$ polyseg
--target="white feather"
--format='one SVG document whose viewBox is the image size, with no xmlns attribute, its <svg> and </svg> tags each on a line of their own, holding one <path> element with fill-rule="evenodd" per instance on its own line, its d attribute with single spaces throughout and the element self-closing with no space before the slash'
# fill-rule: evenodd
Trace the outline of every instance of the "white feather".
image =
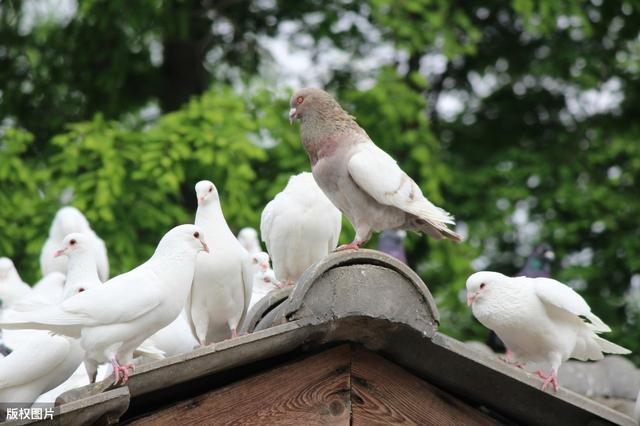
<svg viewBox="0 0 640 426">
<path fill-rule="evenodd" d="M 292 283 L 297 281 L 304 271 L 311 265 L 324 257 L 337 246 L 341 228 L 342 215 L 317 185 L 311 173 L 305 173 L 291 177 L 285 189 L 266 205 L 261 215 L 261 234 L 272 260 L 274 272 L 279 280 Z"/>
</svg>

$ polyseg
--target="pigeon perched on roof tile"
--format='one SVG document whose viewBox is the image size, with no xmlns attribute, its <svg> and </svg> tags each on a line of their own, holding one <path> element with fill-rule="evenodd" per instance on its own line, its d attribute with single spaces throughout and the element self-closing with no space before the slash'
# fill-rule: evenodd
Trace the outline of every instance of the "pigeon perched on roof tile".
<svg viewBox="0 0 640 426">
<path fill-rule="evenodd" d="M 347 217 L 356 230 L 356 236 L 352 242 L 337 249 L 355 249 L 368 241 L 374 232 L 397 228 L 425 233 L 434 238 L 461 241 L 463 237 L 446 227 L 454 224 L 454 218 L 447 212 L 431 203 L 423 194 L 419 186 L 401 169 L 393 158 L 374 144 L 367 134 L 356 122 L 327 92 L 312 87 L 298 90 L 291 98 L 289 116 L 291 121 L 300 120 L 301 138 L 303 146 L 309 157 L 314 178 L 326 195 Z"/>
<path fill-rule="evenodd" d="M 164 235 L 151 258 L 136 268 L 113 278 L 102 285 L 93 287 L 72 296 L 60 304 L 35 311 L 23 312 L 13 312 L 0 322 L 0 328 L 49 330 L 57 334 L 78 338 L 85 353 L 85 360 L 92 360 L 96 363 L 110 362 L 113 366 L 115 382 L 126 382 L 132 368 L 133 352 L 150 336 L 176 319 L 183 307 L 192 283 L 198 252 L 208 250 L 202 230 L 193 225 L 179 225 Z M 76 250 L 91 250 L 71 237 L 58 251 L 58 255 L 68 254 Z M 69 256 L 69 275 L 72 275 L 74 256 Z"/>
<path fill-rule="evenodd" d="M 557 373 L 561 363 L 572 357 L 584 361 L 603 359 L 603 353 L 628 354 L 629 350 L 599 337 L 599 333 L 611 331 L 609 327 L 593 313 L 583 298 L 569 287 L 555 280 L 544 278 L 509 277 L 495 272 L 484 271 L 471 274 L 466 283 L 468 304 L 472 309 L 473 315 L 486 327 L 495 331 L 519 360 L 538 363 L 549 363 L 552 367 L 550 373 L 536 372 L 543 380 L 543 391 L 549 384 L 557 391 Z"/>
<path fill-rule="evenodd" d="M 274 273 L 279 280 L 289 285 L 294 284 L 306 269 L 335 249 L 340 235 L 342 216 L 340 212 L 329 200 L 318 186 L 311 173 L 306 172 L 290 177 L 286 187 L 265 206 L 261 216 L 261 234 L 272 260 Z"/>
<path fill-rule="evenodd" d="M 224 340 L 237 335 L 237 330 L 246 316 L 252 293 L 253 276 L 248 253 L 232 233 L 223 214 L 217 189 L 212 182 L 205 180 L 197 183 L 195 187 L 198 203 L 195 224 L 202 228 L 207 235 L 211 235 L 210 242 L 211 253 L 202 253 L 198 256 L 192 288 L 184 308 L 193 334 L 200 344 L 204 345 Z"/>
</svg>

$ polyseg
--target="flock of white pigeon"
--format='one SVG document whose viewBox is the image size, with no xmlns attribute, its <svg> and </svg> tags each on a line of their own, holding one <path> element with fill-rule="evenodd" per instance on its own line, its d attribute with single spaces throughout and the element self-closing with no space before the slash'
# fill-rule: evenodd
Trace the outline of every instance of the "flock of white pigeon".
<svg viewBox="0 0 640 426">
<path fill-rule="evenodd" d="M 260 232 L 269 254 L 262 251 L 256 230 L 244 227 L 236 237 L 226 222 L 217 188 L 211 181 L 201 181 L 194 185 L 198 204 L 194 224 L 178 225 L 163 236 L 151 258 L 136 268 L 110 279 L 106 246 L 79 210 L 63 206 L 53 219 L 48 238 L 41 251 L 40 263 L 43 279 L 31 287 L 23 282 L 10 259 L 0 258 L 0 297 L 3 309 L 0 321 L 5 345 L 13 350 L 0 361 L 0 402 L 50 402 L 61 392 L 113 375 L 114 384 L 125 383 L 137 363 L 183 353 L 230 338 L 235 338 L 250 308 L 273 289 L 294 285 L 308 267 L 335 250 L 356 249 L 377 232 L 387 229 L 404 229 L 427 234 L 434 238 L 461 241 L 462 237 L 448 228 L 454 217 L 426 199 L 419 187 L 388 154 L 381 150 L 328 93 L 318 89 L 302 89 L 292 96 L 289 118 L 300 121 L 302 144 L 310 159 L 312 172 L 292 176 L 284 189 L 262 211 Z M 603 358 L 603 353 L 625 354 L 629 351 L 598 336 L 611 329 L 595 315 L 582 297 L 563 283 L 547 278 L 508 277 L 498 273 L 485 271 L 472 274 L 466 282 L 468 304 L 476 318 L 500 337 L 508 348 L 506 361 L 520 368 L 527 362 L 549 364 L 549 372 L 536 371 L 541 378 L 543 391 L 549 384 L 557 391 L 557 371 L 566 359 L 595 360 Z M 353 243 L 337 247 L 343 213 L 357 231 Z"/>
</svg>

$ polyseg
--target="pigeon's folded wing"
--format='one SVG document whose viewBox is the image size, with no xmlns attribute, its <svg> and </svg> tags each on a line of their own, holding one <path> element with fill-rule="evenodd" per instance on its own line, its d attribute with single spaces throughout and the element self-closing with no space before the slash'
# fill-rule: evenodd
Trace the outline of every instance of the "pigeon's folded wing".
<svg viewBox="0 0 640 426">
<path fill-rule="evenodd" d="M 0 359 L 0 389 L 5 389 L 14 386 L 31 382 L 56 369 L 67 357 L 71 348 L 71 343 L 67 338 L 56 336 L 42 335 L 25 342 L 7 357 Z"/>
<path fill-rule="evenodd" d="M 515 279 L 522 280 L 531 280 L 535 287 L 535 291 L 540 300 L 546 303 L 567 311 L 575 315 L 587 318 L 594 332 L 609 332 L 611 330 L 602 320 L 592 313 L 590 307 L 582 297 L 571 288 L 555 280 L 548 278 L 529 278 L 521 277 Z"/>
<path fill-rule="evenodd" d="M 261 215 L 260 228 L 260 232 L 262 240 L 265 244 L 268 251 L 273 250 L 269 247 L 273 237 L 272 233 L 275 215 L 276 205 L 276 198 L 267 204 L 263 210 Z"/>
<path fill-rule="evenodd" d="M 130 272 L 116 277 L 103 285 L 97 286 L 76 295 L 68 299 L 61 304 L 33 312 L 13 312 L 4 320 L 0 323 L 0 327 L 46 329 L 73 337 L 79 337 L 79 329 L 85 326 L 95 326 L 109 324 L 129 322 L 143 315 L 156 307 L 161 303 L 163 296 L 162 290 L 152 283 L 160 280 L 149 268 L 137 268 Z"/>
<path fill-rule="evenodd" d="M 453 224 L 454 220 L 452 216 L 444 210 L 434 205 L 425 198 L 417 184 L 405 173 L 401 169 L 393 158 L 374 144 L 369 143 L 358 145 L 358 150 L 350 159 L 348 163 L 348 172 L 358 186 L 378 202 L 382 204 L 396 207 L 404 211 L 429 221 Z"/>
</svg>

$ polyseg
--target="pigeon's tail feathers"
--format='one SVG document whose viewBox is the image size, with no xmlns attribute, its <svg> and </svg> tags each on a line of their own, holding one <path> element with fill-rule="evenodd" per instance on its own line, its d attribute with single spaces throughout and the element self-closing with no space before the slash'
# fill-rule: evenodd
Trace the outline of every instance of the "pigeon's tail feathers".
<svg viewBox="0 0 640 426">
<path fill-rule="evenodd" d="M 630 354 L 631 352 L 630 350 L 618 345 L 598 336 L 595 336 L 594 339 L 597 343 L 603 352 L 613 354 L 617 354 L 621 355 Z"/>
<path fill-rule="evenodd" d="M 134 352 L 134 356 L 143 356 L 151 359 L 158 360 L 164 359 L 166 355 L 164 351 L 161 350 L 155 346 L 151 339 L 146 339 Z"/>
<path fill-rule="evenodd" d="M 450 229 L 442 222 L 437 222 L 417 217 L 413 217 L 409 224 L 411 228 L 416 229 L 430 236 L 435 239 L 439 240 L 444 238 L 459 242 L 463 241 L 463 237 Z"/>
<path fill-rule="evenodd" d="M 596 341 L 597 335 L 590 329 L 588 328 L 583 330 L 577 339 L 571 357 L 582 361 L 595 360 L 600 360 L 604 358 L 603 351 L 597 340 Z"/>
<path fill-rule="evenodd" d="M 588 325 L 590 329 L 597 333 L 609 332 L 611 331 L 610 327 L 603 322 L 600 318 L 593 313 L 589 312 L 585 316 L 590 323 Z"/>
<path fill-rule="evenodd" d="M 82 326 L 77 317 L 62 310 L 57 306 L 48 308 L 37 311 L 28 311 L 24 312 L 16 311 L 7 311 L 0 324 L 0 329 L 23 329 L 48 330 L 54 333 L 76 338 L 80 337 Z"/>
</svg>

